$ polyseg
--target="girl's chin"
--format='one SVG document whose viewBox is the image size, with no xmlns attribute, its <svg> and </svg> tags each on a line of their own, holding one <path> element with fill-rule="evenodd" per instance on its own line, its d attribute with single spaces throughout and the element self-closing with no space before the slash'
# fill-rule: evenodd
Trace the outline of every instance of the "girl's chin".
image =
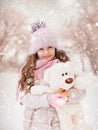
<svg viewBox="0 0 98 130">
<path fill-rule="evenodd" d="M 48 61 L 54 59 L 51 57 L 44 57 L 44 59 Z"/>
</svg>

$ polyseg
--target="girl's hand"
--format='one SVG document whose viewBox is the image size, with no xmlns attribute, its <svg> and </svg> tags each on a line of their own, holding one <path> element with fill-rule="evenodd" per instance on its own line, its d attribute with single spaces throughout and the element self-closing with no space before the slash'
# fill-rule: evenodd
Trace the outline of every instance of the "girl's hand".
<svg viewBox="0 0 98 130">
<path fill-rule="evenodd" d="M 63 96 L 59 93 L 57 94 L 52 94 L 51 97 L 51 104 L 54 108 L 58 108 L 62 106 L 66 103 L 66 99 L 63 97 L 65 96 Z"/>
</svg>

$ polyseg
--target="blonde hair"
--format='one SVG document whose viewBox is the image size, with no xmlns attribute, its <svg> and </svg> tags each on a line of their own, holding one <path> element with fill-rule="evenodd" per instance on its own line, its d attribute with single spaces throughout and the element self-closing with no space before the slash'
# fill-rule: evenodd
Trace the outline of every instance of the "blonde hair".
<svg viewBox="0 0 98 130">
<path fill-rule="evenodd" d="M 38 55 L 36 54 L 32 54 L 31 56 L 30 54 L 27 58 L 26 64 L 24 66 L 21 71 L 21 76 L 19 82 L 19 88 L 18 86 L 19 91 L 25 91 L 26 93 L 30 91 L 30 89 L 34 84 L 34 72 L 36 64 L 36 62 L 38 59 Z M 69 58 L 63 50 L 56 51 L 58 50 L 56 48 L 55 53 L 55 58 L 59 59 L 62 63 L 63 62 L 69 61 Z"/>
</svg>

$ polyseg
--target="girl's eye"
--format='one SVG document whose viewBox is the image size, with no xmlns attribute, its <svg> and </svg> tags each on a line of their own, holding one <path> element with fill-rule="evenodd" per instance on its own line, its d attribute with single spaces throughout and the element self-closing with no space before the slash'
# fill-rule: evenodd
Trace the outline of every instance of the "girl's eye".
<svg viewBox="0 0 98 130">
<path fill-rule="evenodd" d="M 64 74 L 61 75 L 64 76 Z"/>
<path fill-rule="evenodd" d="M 51 46 L 47 47 L 50 48 L 54 48 Z"/>
<path fill-rule="evenodd" d="M 40 51 L 44 49 L 42 48 L 39 49 Z"/>
<path fill-rule="evenodd" d="M 65 73 L 65 75 L 68 75 L 68 73 Z"/>
</svg>

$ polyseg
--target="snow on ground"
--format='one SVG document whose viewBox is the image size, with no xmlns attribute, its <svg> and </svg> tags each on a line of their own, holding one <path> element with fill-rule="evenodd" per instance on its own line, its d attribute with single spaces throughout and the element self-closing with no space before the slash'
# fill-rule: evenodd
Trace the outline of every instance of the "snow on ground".
<svg viewBox="0 0 98 130">
<path fill-rule="evenodd" d="M 24 107 L 20 106 L 16 100 L 16 87 L 17 85 L 18 77 L 17 73 L 9 71 L 5 71 L 5 72 L 0 73 L 0 130 L 22 130 L 23 110 L 23 108 Z"/>
</svg>

